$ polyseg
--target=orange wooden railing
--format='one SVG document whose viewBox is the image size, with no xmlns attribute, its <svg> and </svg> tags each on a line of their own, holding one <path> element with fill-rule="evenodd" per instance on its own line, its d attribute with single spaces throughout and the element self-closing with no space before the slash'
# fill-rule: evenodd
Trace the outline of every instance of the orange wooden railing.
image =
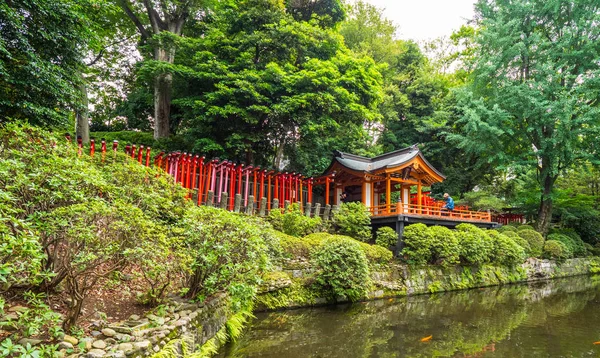
<svg viewBox="0 0 600 358">
<path fill-rule="evenodd" d="M 450 211 L 444 210 L 440 205 L 428 206 L 412 204 L 397 203 L 395 204 L 391 204 L 389 207 L 385 204 L 374 206 L 368 208 L 371 215 L 376 217 L 380 216 L 403 215 L 401 214 L 410 215 L 430 216 L 440 218 L 491 222 L 491 215 L 489 212 L 473 211 L 469 210 L 457 209 Z"/>
</svg>

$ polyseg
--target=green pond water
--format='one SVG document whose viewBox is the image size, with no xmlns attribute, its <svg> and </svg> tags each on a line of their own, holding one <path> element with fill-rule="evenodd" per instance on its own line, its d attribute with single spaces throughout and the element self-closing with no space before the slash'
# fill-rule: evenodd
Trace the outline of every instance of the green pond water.
<svg viewBox="0 0 600 358">
<path fill-rule="evenodd" d="M 565 357 L 600 357 L 600 344 L 594 345 L 600 338 L 600 276 L 588 277 L 584 276 L 529 284 L 514 285 L 392 299 L 344 305 L 266 313 L 259 313 L 239 340 L 225 347 L 219 357 L 282 357 L 289 358 L 312 357 Z M 429 340 L 421 340 L 430 336 Z"/>
</svg>

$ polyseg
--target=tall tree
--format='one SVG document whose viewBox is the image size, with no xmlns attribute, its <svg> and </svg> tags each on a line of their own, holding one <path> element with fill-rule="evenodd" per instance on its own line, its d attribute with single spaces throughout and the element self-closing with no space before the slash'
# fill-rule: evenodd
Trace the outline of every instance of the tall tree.
<svg viewBox="0 0 600 358">
<path fill-rule="evenodd" d="M 477 21 L 480 29 L 475 50 L 471 85 L 463 95 L 462 106 L 465 112 L 461 120 L 464 130 L 463 135 L 455 137 L 460 146 L 472 152 L 487 153 L 487 160 L 503 167 L 512 164 L 526 164 L 537 170 L 539 186 L 538 228 L 544 233 L 548 231 L 553 209 L 553 190 L 560 173 L 584 159 L 599 160 L 592 157 L 593 142 L 597 141 L 600 125 L 599 101 L 600 61 L 600 2 L 592 0 L 480 0 L 476 5 Z"/>
<path fill-rule="evenodd" d="M 4 120 L 8 118 L 27 120 L 36 125 L 59 125 L 66 124 L 71 111 L 80 105 L 80 98 L 77 90 L 83 80 L 79 74 L 82 72 L 84 55 L 83 49 L 88 47 L 90 41 L 95 38 L 89 19 L 83 10 L 96 5 L 93 1 L 81 0 L 54 1 L 50 0 L 16 1 L 0 1 L 0 112 Z"/>
<path fill-rule="evenodd" d="M 137 28 L 141 36 L 142 43 L 151 45 L 153 60 L 158 62 L 153 81 L 154 93 L 154 136 L 156 140 L 170 135 L 169 121 L 171 112 L 173 77 L 168 65 L 173 63 L 175 59 L 176 50 L 171 36 L 180 37 L 183 33 L 187 21 L 203 19 L 206 14 L 206 0 L 140 0 L 132 2 L 128 0 L 117 0 L 126 14 Z M 167 64 L 167 66 L 162 66 L 160 62 Z"/>
<path fill-rule="evenodd" d="M 173 69 L 178 73 L 174 103 L 184 118 L 182 126 L 189 138 L 193 138 L 194 150 L 258 165 L 287 166 L 293 170 L 321 171 L 325 166 L 313 165 L 317 160 L 308 141 L 321 139 L 318 145 L 324 152 L 331 152 L 335 143 L 342 149 L 354 141 L 357 146 L 366 144 L 363 126 L 365 122 L 380 120 L 376 105 L 381 101 L 381 77 L 378 66 L 368 57 L 356 56 L 345 47 L 341 38 L 334 30 L 321 27 L 311 21 L 296 20 L 286 9 L 284 2 L 267 0 L 243 0 L 220 12 L 219 18 L 204 37 L 181 39 L 180 53 Z"/>
</svg>

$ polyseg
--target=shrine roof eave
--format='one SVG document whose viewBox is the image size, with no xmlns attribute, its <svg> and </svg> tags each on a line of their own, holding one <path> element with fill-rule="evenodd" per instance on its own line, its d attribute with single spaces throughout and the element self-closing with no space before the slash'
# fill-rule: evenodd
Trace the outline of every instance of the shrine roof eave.
<svg viewBox="0 0 600 358">
<path fill-rule="evenodd" d="M 419 158 L 431 173 L 440 178 L 442 182 L 446 177 L 428 162 L 416 145 L 371 158 L 365 157 L 338 151 L 334 152 L 334 157 L 330 165 L 324 172 L 324 176 L 330 175 L 336 163 L 345 168 L 355 172 L 360 172 L 373 175 L 396 168 L 402 169 Z"/>
</svg>

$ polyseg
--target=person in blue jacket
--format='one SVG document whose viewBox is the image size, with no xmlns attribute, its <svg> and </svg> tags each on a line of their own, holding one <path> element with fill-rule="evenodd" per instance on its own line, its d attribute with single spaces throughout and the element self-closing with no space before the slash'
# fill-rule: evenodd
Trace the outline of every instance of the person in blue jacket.
<svg viewBox="0 0 600 358">
<path fill-rule="evenodd" d="M 452 197 L 447 193 L 444 193 L 443 198 L 444 196 L 444 201 L 447 203 L 441 208 L 448 211 L 453 211 L 454 209 L 454 201 Z"/>
</svg>

